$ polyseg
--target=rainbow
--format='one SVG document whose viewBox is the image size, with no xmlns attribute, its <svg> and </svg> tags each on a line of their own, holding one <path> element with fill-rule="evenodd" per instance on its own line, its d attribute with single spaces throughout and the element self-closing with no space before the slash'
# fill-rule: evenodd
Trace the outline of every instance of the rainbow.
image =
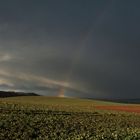
<svg viewBox="0 0 140 140">
<path fill-rule="evenodd" d="M 65 95 L 64 96 L 65 92 L 63 87 L 61 87 L 58 92 L 58 97 L 64 97 Z"/>
<path fill-rule="evenodd" d="M 105 17 L 109 10 L 112 6 L 113 5 L 113 1 L 112 1 L 107 5 L 98 13 L 97 14 L 97 18 L 95 22 L 92 21 L 91 25 L 82 33 L 80 35 L 80 41 L 75 48 L 75 52 L 74 50 L 73 55 L 71 66 L 71 67 L 68 71 L 65 78 L 65 81 L 69 83 L 71 80 L 71 75 L 72 77 L 74 70 L 75 72 L 76 67 L 79 63 L 85 52 L 87 45 L 87 44 L 91 38 L 94 32 L 97 27 L 102 21 Z M 62 97 L 66 96 L 63 94 L 65 94 L 63 86 L 62 88 L 61 86 L 58 92 L 58 97 Z"/>
</svg>

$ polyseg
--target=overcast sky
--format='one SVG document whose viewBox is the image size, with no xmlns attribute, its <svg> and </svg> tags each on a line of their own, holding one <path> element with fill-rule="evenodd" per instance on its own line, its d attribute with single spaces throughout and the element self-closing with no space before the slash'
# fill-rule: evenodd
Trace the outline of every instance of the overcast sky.
<svg viewBox="0 0 140 140">
<path fill-rule="evenodd" d="M 58 0 L 1 0 L 0 3 L 0 90 L 31 91 L 47 95 L 54 92 L 47 92 L 50 91 L 55 91 L 61 87 L 65 87 L 68 89 L 73 89 L 82 92 L 74 93 L 70 92 L 64 93 L 68 96 L 88 97 L 127 98 L 140 98 L 140 0 Z"/>
</svg>

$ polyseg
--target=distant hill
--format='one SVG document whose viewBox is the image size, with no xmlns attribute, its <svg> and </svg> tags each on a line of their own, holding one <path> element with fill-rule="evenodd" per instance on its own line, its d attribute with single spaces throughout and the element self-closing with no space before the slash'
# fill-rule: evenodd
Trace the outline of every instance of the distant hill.
<svg viewBox="0 0 140 140">
<path fill-rule="evenodd" d="M 112 100 L 113 102 L 126 103 L 135 103 L 133 104 L 137 103 L 135 104 L 140 104 L 140 98 L 136 99 L 120 99 Z"/>
<path fill-rule="evenodd" d="M 7 91 L 0 91 L 0 98 L 11 97 L 24 96 L 40 96 L 38 94 L 34 93 L 27 93 L 21 92 Z"/>
<path fill-rule="evenodd" d="M 133 104 L 140 104 L 140 98 L 134 99 L 109 99 L 95 98 L 86 98 L 88 99 L 95 100 L 104 101 L 111 102 L 120 103 Z"/>
</svg>

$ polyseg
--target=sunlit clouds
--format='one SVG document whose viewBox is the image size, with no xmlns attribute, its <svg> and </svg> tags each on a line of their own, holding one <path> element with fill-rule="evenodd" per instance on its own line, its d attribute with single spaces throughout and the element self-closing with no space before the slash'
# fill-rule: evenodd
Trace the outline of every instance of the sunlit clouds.
<svg viewBox="0 0 140 140">
<path fill-rule="evenodd" d="M 0 53 L 0 62 L 4 62 L 9 61 L 13 59 L 13 56 L 9 55 L 11 54 L 6 54 Z"/>
</svg>

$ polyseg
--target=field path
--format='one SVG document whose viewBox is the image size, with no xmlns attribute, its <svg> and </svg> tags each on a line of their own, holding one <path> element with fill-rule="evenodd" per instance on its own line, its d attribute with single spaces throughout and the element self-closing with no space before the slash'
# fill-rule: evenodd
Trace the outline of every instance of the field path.
<svg viewBox="0 0 140 140">
<path fill-rule="evenodd" d="M 118 106 L 95 106 L 96 109 L 104 110 L 108 110 L 119 111 L 132 112 L 136 113 L 140 113 L 140 106 L 122 106 L 116 105 Z"/>
</svg>

